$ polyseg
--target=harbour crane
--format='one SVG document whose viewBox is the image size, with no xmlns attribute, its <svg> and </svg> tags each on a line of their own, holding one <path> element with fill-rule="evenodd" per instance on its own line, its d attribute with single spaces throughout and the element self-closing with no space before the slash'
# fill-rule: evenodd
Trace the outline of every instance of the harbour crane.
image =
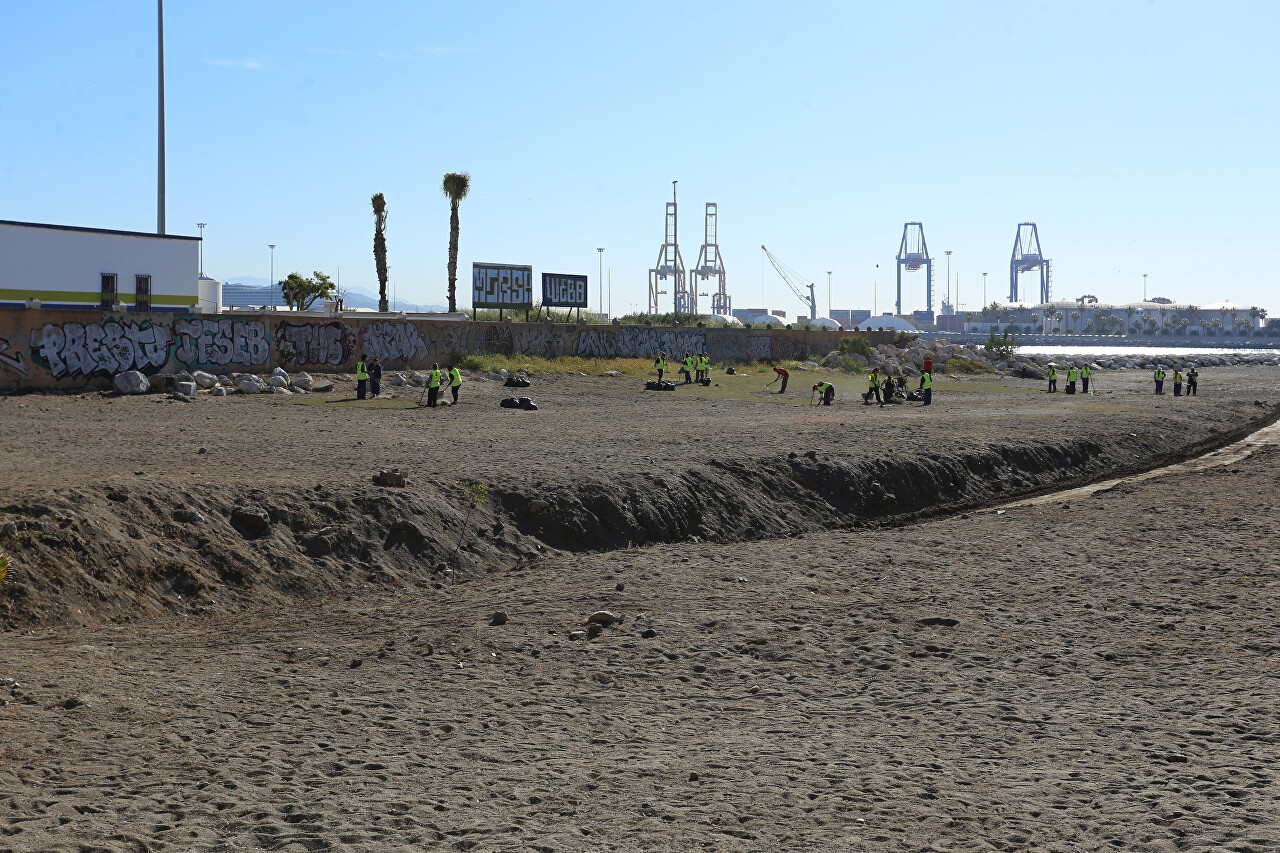
<svg viewBox="0 0 1280 853">
<path fill-rule="evenodd" d="M 762 244 L 762 250 L 775 269 L 799 299 L 809 307 L 809 321 L 817 320 L 817 313 L 814 283 L 808 280 L 782 262 L 775 256 Z M 809 292 L 806 298 L 801 285 L 807 287 Z"/>
</svg>

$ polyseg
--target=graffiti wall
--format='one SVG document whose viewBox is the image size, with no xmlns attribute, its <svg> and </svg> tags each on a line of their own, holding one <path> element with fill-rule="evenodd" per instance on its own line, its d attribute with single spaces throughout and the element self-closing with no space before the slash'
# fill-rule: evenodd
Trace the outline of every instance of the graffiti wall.
<svg viewBox="0 0 1280 853">
<path fill-rule="evenodd" d="M 478 322 L 266 314 L 213 316 L 0 308 L 0 391 L 25 388 L 105 386 L 115 374 L 133 369 L 148 374 L 200 369 L 215 373 L 247 372 L 266 373 L 278 365 L 289 371 L 351 372 L 360 356 L 381 360 L 387 370 L 426 368 L 464 354 L 655 358 L 660 351 L 673 360 L 706 350 L 716 362 L 819 357 L 836 348 L 842 336 L 860 334 L 875 344 L 891 342 L 892 332 L 844 333 L 827 330 L 598 326 L 540 323 Z"/>
</svg>

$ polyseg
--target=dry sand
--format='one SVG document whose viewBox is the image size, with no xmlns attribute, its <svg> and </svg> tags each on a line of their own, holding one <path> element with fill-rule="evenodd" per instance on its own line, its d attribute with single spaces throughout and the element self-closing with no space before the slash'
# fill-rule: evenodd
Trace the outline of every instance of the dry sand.
<svg viewBox="0 0 1280 853">
<path fill-rule="evenodd" d="M 0 851 L 467 850 L 1270 850 L 1280 844 L 1277 786 L 1277 563 L 1274 527 L 1280 451 L 1266 447 L 1240 463 L 1123 485 L 1067 502 L 971 512 L 911 524 L 724 544 L 674 544 L 580 555 L 548 550 L 458 584 L 359 586 L 340 596 L 229 615 L 2 634 L 1 676 L 18 681 L 0 694 Z M 1048 414 L 1042 398 L 943 398 L 933 412 L 845 412 L 861 428 L 951 447 L 1008 434 L 1133 427 L 1180 442 L 1211 418 L 1224 431 L 1254 415 L 1253 396 L 1276 399 L 1272 372 L 1204 372 L 1237 393 L 1181 402 L 1130 395 L 1097 416 Z M 90 428 L 64 415 L 59 427 L 79 436 L 63 476 L 92 478 L 93 453 L 80 446 Z M 601 607 L 622 617 L 593 640 L 569 638 Z M 832 426 L 812 427 L 803 440 L 860 444 Z M 1007 405 L 1013 424 L 965 411 Z M 305 453 L 286 452 L 277 467 L 311 469 Z M 33 405 L 72 412 L 73 401 L 26 398 Z M 760 455 L 776 438 L 757 432 L 752 448 Z M 368 458 L 337 463 L 366 475 Z M 166 406 L 185 419 L 199 404 Z M 616 441 L 616 454 L 644 452 Z M 733 421 L 715 433 L 747 429 Z"/>
</svg>

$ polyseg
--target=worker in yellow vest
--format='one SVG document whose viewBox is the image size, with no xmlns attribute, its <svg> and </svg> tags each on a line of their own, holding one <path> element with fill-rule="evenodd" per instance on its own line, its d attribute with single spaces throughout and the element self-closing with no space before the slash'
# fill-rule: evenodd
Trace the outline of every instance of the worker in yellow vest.
<svg viewBox="0 0 1280 853">
<path fill-rule="evenodd" d="M 1182 374 L 1179 368 L 1175 368 L 1173 378 L 1174 397 L 1182 396 L 1182 391 L 1183 379 Z"/>
<path fill-rule="evenodd" d="M 667 367 L 667 361 L 666 361 L 664 352 L 659 352 L 654 364 L 658 375 L 658 381 L 662 381 L 664 373 Z"/>
<path fill-rule="evenodd" d="M 927 406 L 931 405 L 933 380 L 931 371 L 926 370 L 921 373 L 920 384 L 920 389 L 923 395 L 923 405 Z"/>
<path fill-rule="evenodd" d="M 704 353 L 697 358 L 698 378 L 700 381 L 709 379 L 710 360 L 708 355 Z"/>
<path fill-rule="evenodd" d="M 1088 394 L 1091 375 L 1091 368 L 1089 363 L 1085 362 L 1081 368 L 1080 373 L 1082 385 L 1082 393 Z"/>
<path fill-rule="evenodd" d="M 1163 392 L 1163 384 L 1165 377 L 1165 372 L 1163 368 L 1159 366 L 1157 366 L 1154 371 L 1154 375 L 1153 375 L 1155 386 L 1154 394 L 1161 395 Z"/>
<path fill-rule="evenodd" d="M 830 383 L 824 382 L 820 382 L 812 387 L 813 392 L 818 392 L 818 397 L 824 406 L 830 406 L 834 398 L 835 394 L 834 386 Z"/>
<path fill-rule="evenodd" d="M 357 399 L 362 400 L 366 399 L 369 376 L 365 359 L 363 353 L 357 363 L 355 374 L 357 382 Z"/>
<path fill-rule="evenodd" d="M 1076 394 L 1076 384 L 1078 377 L 1077 369 L 1074 364 L 1071 364 L 1068 370 L 1067 377 L 1067 381 L 1066 394 Z"/>
<path fill-rule="evenodd" d="M 686 354 L 682 361 L 682 368 L 681 372 L 684 376 L 684 380 L 683 384 L 692 384 L 694 368 L 695 363 L 693 358 L 690 354 Z"/>
<path fill-rule="evenodd" d="M 881 385 L 881 406 L 897 402 L 895 396 L 895 386 L 894 379 L 887 370 L 882 374 L 883 378 Z"/>
<path fill-rule="evenodd" d="M 861 396 L 865 404 L 870 406 L 873 396 L 877 403 L 881 403 L 880 388 L 879 379 L 880 381 L 879 367 L 875 367 L 868 375 L 868 391 Z"/>
<path fill-rule="evenodd" d="M 1056 393 L 1057 389 L 1057 375 L 1056 368 L 1052 365 L 1048 365 L 1048 393 Z"/>
<path fill-rule="evenodd" d="M 457 405 L 459 390 L 462 384 L 462 378 L 458 366 L 454 366 L 449 369 L 448 374 L 453 405 Z"/>
<path fill-rule="evenodd" d="M 432 367 L 428 375 L 427 386 L 427 403 L 428 407 L 437 407 L 438 403 L 438 395 L 442 380 L 441 372 L 437 363 L 433 363 Z"/>
</svg>

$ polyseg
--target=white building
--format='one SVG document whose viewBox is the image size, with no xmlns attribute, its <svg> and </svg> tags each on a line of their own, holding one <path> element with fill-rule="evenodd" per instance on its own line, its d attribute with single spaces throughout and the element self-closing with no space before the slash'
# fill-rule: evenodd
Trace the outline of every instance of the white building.
<svg viewBox="0 0 1280 853">
<path fill-rule="evenodd" d="M 42 307 L 103 309 L 110 310 L 118 304 L 131 311 L 199 311 L 198 237 L 120 231 L 0 220 L 0 305 L 22 306 L 37 299 Z"/>
<path fill-rule="evenodd" d="M 980 333 L 1010 331 L 1015 334 L 1071 334 L 1128 336 L 1249 337 L 1277 331 L 1271 326 L 1264 329 L 1265 310 L 1224 301 L 1200 306 L 1167 302 L 1144 302 L 1121 304 L 1064 301 L 1047 304 L 1001 303 L 998 310 L 965 311 L 964 331 Z"/>
</svg>

